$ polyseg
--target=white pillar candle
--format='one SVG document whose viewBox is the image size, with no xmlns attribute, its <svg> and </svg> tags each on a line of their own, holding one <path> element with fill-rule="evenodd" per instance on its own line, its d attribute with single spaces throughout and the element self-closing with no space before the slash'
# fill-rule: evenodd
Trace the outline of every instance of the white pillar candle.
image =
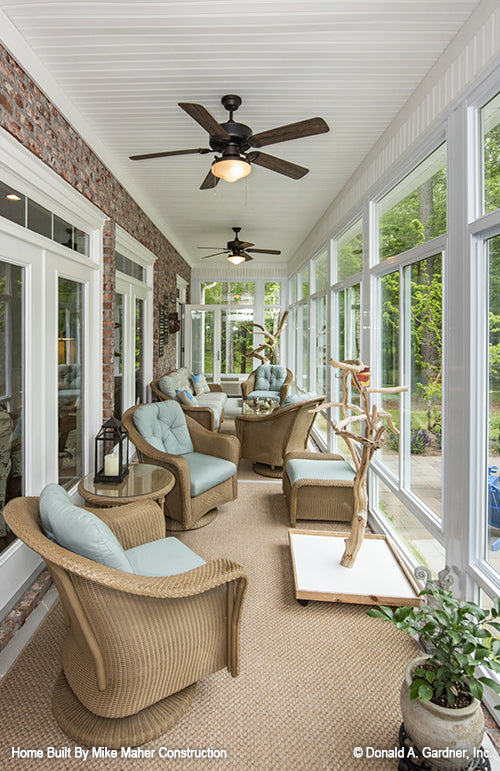
<svg viewBox="0 0 500 771">
<path fill-rule="evenodd" d="M 104 474 L 107 476 L 119 476 L 119 458 L 118 454 L 107 454 L 104 459 Z"/>
</svg>

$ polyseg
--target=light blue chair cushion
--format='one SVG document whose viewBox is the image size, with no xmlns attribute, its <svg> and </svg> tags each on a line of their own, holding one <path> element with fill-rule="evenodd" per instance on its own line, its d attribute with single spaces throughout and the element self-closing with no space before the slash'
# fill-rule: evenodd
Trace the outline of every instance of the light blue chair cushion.
<svg viewBox="0 0 500 771">
<path fill-rule="evenodd" d="M 315 398 L 318 394 L 311 392 L 305 393 L 300 393 L 288 395 L 279 407 L 281 408 L 304 401 L 310 399 Z"/>
<path fill-rule="evenodd" d="M 255 391 L 279 391 L 286 378 L 286 368 L 281 365 L 260 365 L 255 372 Z"/>
<path fill-rule="evenodd" d="M 273 399 L 279 402 L 280 400 L 280 391 L 264 391 L 254 390 L 247 395 L 247 400 L 258 398 L 263 400 L 268 398 Z"/>
<path fill-rule="evenodd" d="M 168 576 L 183 573 L 205 564 L 205 561 L 175 537 L 167 537 L 126 550 L 126 554 L 131 564 L 133 573 L 146 576 Z"/>
<path fill-rule="evenodd" d="M 287 461 L 285 467 L 288 478 L 292 487 L 298 479 L 327 480 L 333 480 L 354 481 L 355 473 L 348 461 L 340 460 L 291 459 Z"/>
<path fill-rule="evenodd" d="M 195 497 L 232 477 L 237 471 L 236 465 L 230 461 L 216 457 L 194 452 L 183 455 L 189 463 L 191 480 L 191 497 Z"/>
<path fill-rule="evenodd" d="M 177 401 L 167 400 L 162 402 L 147 404 L 138 406 L 133 415 L 134 424 L 141 435 L 149 444 L 159 451 L 177 455 L 182 455 L 193 452 L 193 446 L 182 408 Z"/>
<path fill-rule="evenodd" d="M 92 513 L 78 507 L 73 504 L 68 494 L 62 487 L 54 483 L 46 486 L 40 494 L 39 507 L 42 525 L 47 536 L 64 548 L 101 564 L 128 572 L 132 572 L 131 565 L 122 546 L 108 526 Z"/>
</svg>

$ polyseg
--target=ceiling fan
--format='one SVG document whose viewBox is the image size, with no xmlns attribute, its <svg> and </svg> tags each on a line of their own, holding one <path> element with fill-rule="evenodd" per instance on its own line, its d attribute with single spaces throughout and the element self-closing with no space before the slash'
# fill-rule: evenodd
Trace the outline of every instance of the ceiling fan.
<svg viewBox="0 0 500 771">
<path fill-rule="evenodd" d="M 227 248 L 221 250 L 212 254 L 206 255 L 200 259 L 205 259 L 222 254 L 229 253 L 228 260 L 236 265 L 253 259 L 249 252 L 255 253 L 279 255 L 282 251 L 276 250 L 252 248 L 254 245 L 253 243 L 241 241 L 238 236 L 241 229 L 240 227 L 232 227 L 235 234 L 234 240 L 227 242 Z M 211 249 L 220 247 L 197 247 L 201 249 Z"/>
<path fill-rule="evenodd" d="M 328 132 L 330 126 L 319 116 L 254 134 L 249 126 L 233 121 L 233 115 L 243 101 L 236 95 L 224 95 L 220 101 L 229 113 L 229 120 L 221 125 L 202 105 L 190 103 L 179 103 L 180 107 L 204 128 L 208 132 L 210 148 L 200 148 L 169 151 L 130 156 L 131 161 L 187 154 L 206 154 L 211 152 L 220 153 L 221 157 L 216 157 L 207 175 L 201 184 L 200 189 L 208 189 L 215 188 L 221 178 L 229 182 L 233 182 L 248 175 L 251 170 L 251 165 L 255 164 L 294 179 L 301 179 L 310 169 L 259 151 L 249 152 L 250 148 L 260 148 L 271 144 Z"/>
</svg>

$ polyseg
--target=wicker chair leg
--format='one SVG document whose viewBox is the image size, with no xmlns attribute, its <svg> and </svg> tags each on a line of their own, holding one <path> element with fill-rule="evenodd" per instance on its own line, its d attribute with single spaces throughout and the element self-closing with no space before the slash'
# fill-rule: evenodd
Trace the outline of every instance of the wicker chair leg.
<svg viewBox="0 0 500 771">
<path fill-rule="evenodd" d="M 160 736 L 179 720 L 192 703 L 196 687 L 195 683 L 151 706 L 142 710 L 136 714 L 121 718 L 107 718 L 96 715 L 88 710 L 75 696 L 67 682 L 62 670 L 55 683 L 52 701 L 52 710 L 58 724 L 69 737 L 82 745 L 93 746 L 103 746 L 115 749 L 122 747 L 132 747 L 143 744 Z"/>
</svg>

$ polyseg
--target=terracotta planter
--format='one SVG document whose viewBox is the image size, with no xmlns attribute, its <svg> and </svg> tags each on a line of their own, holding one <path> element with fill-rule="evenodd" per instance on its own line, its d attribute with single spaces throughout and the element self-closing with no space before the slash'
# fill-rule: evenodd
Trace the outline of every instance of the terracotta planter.
<svg viewBox="0 0 500 771">
<path fill-rule="evenodd" d="M 450 709 L 416 699 L 410 701 L 409 690 L 415 669 L 425 663 L 427 657 L 421 657 L 410 662 L 406 669 L 400 699 L 402 714 L 406 731 L 418 749 L 428 762 L 437 768 L 457 771 L 466 767 L 471 760 L 478 755 L 477 751 L 481 746 L 484 734 L 484 719 L 479 700 L 475 699 L 468 707 L 457 709 Z"/>
</svg>

